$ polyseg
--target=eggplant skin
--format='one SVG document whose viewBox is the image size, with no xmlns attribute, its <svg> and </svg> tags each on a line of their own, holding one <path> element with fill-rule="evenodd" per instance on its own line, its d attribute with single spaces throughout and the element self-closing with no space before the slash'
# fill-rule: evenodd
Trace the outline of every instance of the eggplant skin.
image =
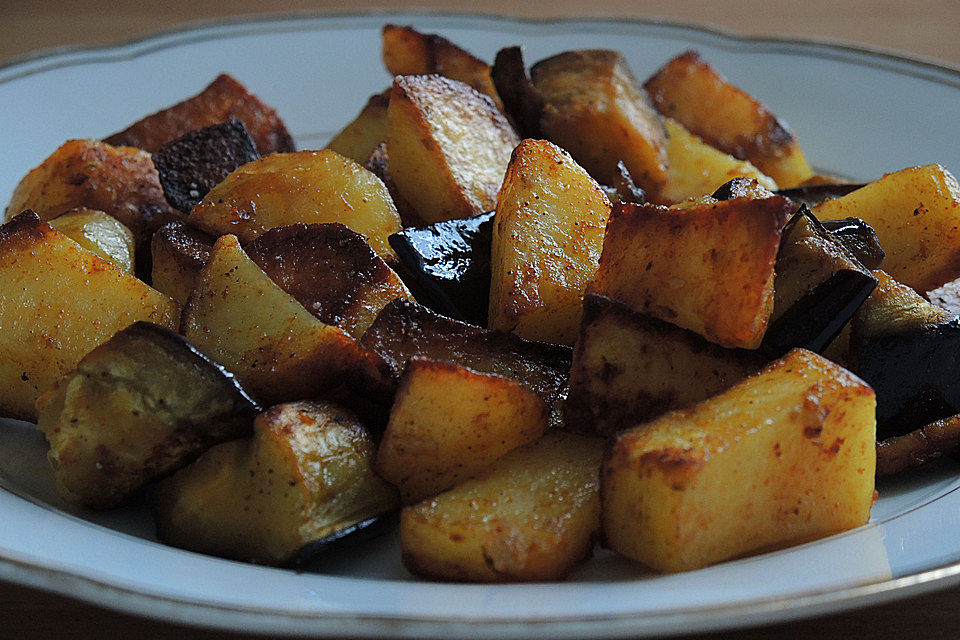
<svg viewBox="0 0 960 640">
<path fill-rule="evenodd" d="M 858 217 L 849 217 L 842 219 L 821 221 L 822 225 L 838 240 L 867 268 L 872 270 L 880 267 L 885 257 L 885 252 L 880 244 L 875 229 Z"/>
<path fill-rule="evenodd" d="M 909 469 L 917 467 L 960 449 L 960 415 L 954 415 L 931 423 L 904 435 L 889 437 L 877 443 L 877 477 L 893 475 Z"/>
</svg>

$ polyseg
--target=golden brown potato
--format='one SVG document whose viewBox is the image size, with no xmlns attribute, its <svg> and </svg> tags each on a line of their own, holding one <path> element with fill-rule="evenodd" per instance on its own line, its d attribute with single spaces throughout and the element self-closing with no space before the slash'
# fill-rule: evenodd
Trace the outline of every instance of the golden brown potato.
<svg viewBox="0 0 960 640">
<path fill-rule="evenodd" d="M 454 363 L 478 372 L 500 376 L 519 382 L 537 393 L 549 407 L 559 396 L 566 380 L 570 365 L 570 349 L 564 346 L 529 341 L 507 332 L 485 329 L 441 316 L 422 306 L 408 300 L 398 299 L 386 305 L 362 338 L 361 345 L 384 358 L 397 376 L 402 372 L 408 360 L 415 356 Z"/>
<path fill-rule="evenodd" d="M 80 208 L 69 211 L 47 221 L 51 227 L 75 241 L 81 246 L 113 264 L 126 273 L 133 273 L 135 264 L 135 246 L 133 233 L 118 220 L 102 211 L 85 208 Z"/>
<path fill-rule="evenodd" d="M 772 191 L 778 188 L 776 182 L 762 173 L 748 161 L 740 160 L 707 144 L 689 132 L 679 123 L 671 118 L 664 118 L 663 121 L 669 136 L 667 151 L 669 166 L 666 183 L 659 195 L 661 201 L 669 203 L 678 202 L 688 198 L 711 194 L 722 185 L 737 177 L 752 178 L 764 188 Z"/>
<path fill-rule="evenodd" d="M 189 223 L 215 236 L 234 234 L 244 243 L 250 242 L 269 229 L 299 223 L 339 222 L 363 235 L 376 252 L 389 263 L 396 262 L 396 257 L 387 240 L 390 234 L 400 230 L 400 219 L 386 188 L 378 178 L 356 163 L 330 150 L 271 155 L 240 167 L 209 192 L 202 202 L 194 208 L 189 217 Z"/>
<path fill-rule="evenodd" d="M 136 494 L 147 482 L 164 476 L 192 461 L 200 452 L 216 443 L 249 434 L 253 419 L 260 410 L 231 375 L 172 331 L 151 323 L 138 322 L 121 331 L 83 357 L 76 368 L 44 392 L 38 401 L 38 426 L 50 443 L 49 459 L 55 471 L 58 491 L 67 502 L 98 508 L 113 507 Z"/>
<path fill-rule="evenodd" d="M 414 573 L 438 579 L 494 582 L 562 579 L 573 567 L 590 557 L 599 528 L 598 472 L 603 444 L 597 439 L 555 432 L 547 435 L 537 442 L 506 455 L 478 477 L 436 497 L 403 509 L 401 513 L 401 540 L 404 565 Z"/>
<path fill-rule="evenodd" d="M 324 323 L 338 326 L 358 341 L 384 306 L 396 298 L 413 298 L 397 274 L 378 257 L 361 235 L 338 223 L 306 225 L 298 224 L 273 229 L 261 235 L 246 247 L 246 253 L 278 286 L 301 303 L 308 312 Z"/>
<path fill-rule="evenodd" d="M 299 402 L 273 407 L 255 419 L 252 436 L 219 445 L 205 452 L 200 459 L 160 484 L 155 503 L 159 537 L 170 544 L 195 551 L 270 564 L 288 563 L 303 560 L 345 534 L 398 507 L 396 490 L 372 473 L 374 447 L 371 438 L 354 414 L 331 403 Z"/>
<path fill-rule="evenodd" d="M 673 409 L 684 407 L 719 393 L 759 370 L 765 362 L 758 353 L 741 349 L 726 349 L 710 342 L 693 332 L 636 312 L 619 303 L 595 294 L 587 294 L 584 300 L 584 317 L 571 368 L 568 397 L 563 404 L 566 429 L 574 431 L 608 436 Z"/>
<path fill-rule="evenodd" d="M 548 410 L 537 394 L 517 382 L 495 375 L 480 373 L 459 365 L 414 357 L 410 360 L 403 373 L 386 429 L 376 455 L 376 472 L 399 489 L 404 504 L 411 504 L 450 488 L 472 477 L 511 450 L 537 440 L 547 429 Z"/>
<path fill-rule="evenodd" d="M 689 131 L 711 145 L 737 158 L 748 161 L 775 181 L 781 188 L 791 188 L 799 185 L 814 175 L 806 160 L 795 137 L 786 124 L 771 113 L 759 102 L 741 90 L 733 86 L 694 51 L 688 51 L 671 60 L 643 84 L 657 110 L 665 116 L 675 119 Z"/>
<path fill-rule="evenodd" d="M 617 163 L 622 161 L 639 186 L 651 194 L 658 194 L 668 177 L 667 134 L 658 115 L 634 77 L 622 55 L 610 50 L 583 50 L 566 52 L 539 62 L 531 68 L 531 79 L 545 102 L 540 126 L 545 137 L 570 152 L 574 159 L 602 184 L 614 184 Z"/>
<path fill-rule="evenodd" d="M 598 271 L 588 290 L 619 301 L 635 310 L 689 329 L 722 346 L 753 349 L 760 345 L 772 310 L 774 267 L 782 229 L 792 206 L 782 197 L 761 198 L 746 198 L 718 201 L 707 198 L 680 209 L 669 209 L 652 205 L 616 205 L 608 224 Z"/>
<path fill-rule="evenodd" d="M 389 370 L 380 358 L 365 351 L 342 329 L 319 322 L 304 307 L 275 284 L 245 253 L 234 236 L 226 235 L 218 240 L 185 308 L 180 331 L 190 342 L 235 373 L 254 396 L 267 404 L 308 398 L 362 398 L 369 406 L 384 402 L 390 397 Z"/>
<path fill-rule="evenodd" d="M 893 278 L 921 292 L 929 291 L 960 276 L 960 186 L 954 176 L 942 166 L 934 164 L 909 168 L 890 174 L 845 196 L 822 202 L 812 210 L 817 219 L 834 219 L 857 216 L 874 228 L 886 255 L 882 266 Z"/>
<path fill-rule="evenodd" d="M 675 411 L 620 435 L 606 453 L 601 478 L 603 536 L 607 547 L 660 571 L 691 570 L 743 554 L 804 542 L 866 524 L 874 497 L 875 446 L 874 391 L 863 381 L 816 354 L 798 349 L 724 393 L 684 410 Z"/>
<path fill-rule="evenodd" d="M 390 89 L 370 97 L 358 116 L 328 142 L 326 148 L 336 152 L 343 156 L 351 159 L 358 163 L 363 164 L 377 145 L 386 139 L 386 119 L 390 96 Z"/>
<path fill-rule="evenodd" d="M 423 34 L 408 26 L 396 26 L 388 23 L 382 29 L 382 57 L 387 70 L 395 76 L 436 74 L 465 83 L 477 91 L 490 97 L 499 111 L 503 112 L 503 106 L 492 79 L 490 65 L 474 56 L 441 36 L 434 34 Z"/>
<path fill-rule="evenodd" d="M 147 320 L 171 328 L 176 327 L 180 315 L 177 303 L 79 245 L 40 220 L 34 212 L 25 212 L 0 227 L 0 328 L 0 415 L 32 421 L 36 420 L 35 402 L 41 393 L 74 367 L 85 354 L 121 329 L 138 320 Z"/>
<path fill-rule="evenodd" d="M 199 94 L 144 118 L 122 131 L 107 137 L 104 141 L 110 144 L 136 147 L 152 152 L 193 130 L 235 119 L 242 121 L 256 144 L 260 154 L 265 155 L 277 152 L 291 152 L 295 150 L 294 142 L 276 111 L 265 104 L 236 80 L 227 74 L 221 74 Z"/>
<path fill-rule="evenodd" d="M 182 222 L 178 221 L 162 226 L 153 236 L 151 245 L 152 263 L 152 286 L 168 295 L 183 306 L 194 288 L 201 271 L 209 259 L 215 238 Z"/>
<path fill-rule="evenodd" d="M 604 229 L 610 210 L 609 201 L 595 181 L 565 152 L 550 142 L 539 140 L 523 140 L 514 152 L 498 197 L 492 239 L 489 326 L 495 329 L 509 330 L 525 338 L 563 344 L 573 344 L 579 327 L 584 289 L 595 274 L 602 246 Z"/>
<path fill-rule="evenodd" d="M 472 217 L 493 209 L 511 153 L 519 141 L 509 123 L 487 96 L 479 93 L 463 83 L 436 75 L 396 77 L 393 85 L 387 119 L 387 136 L 388 168 L 401 196 L 418 213 L 421 225 L 456 218 Z"/>
</svg>

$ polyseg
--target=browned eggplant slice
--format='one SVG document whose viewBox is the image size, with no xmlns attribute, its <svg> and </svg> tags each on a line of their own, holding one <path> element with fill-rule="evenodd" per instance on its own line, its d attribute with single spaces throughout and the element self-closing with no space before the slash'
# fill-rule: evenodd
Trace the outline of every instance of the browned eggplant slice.
<svg viewBox="0 0 960 640">
<path fill-rule="evenodd" d="M 901 436 L 937 420 L 960 413 L 960 378 L 956 375 L 960 367 L 960 319 L 954 314 L 926 301 L 911 289 L 895 281 L 882 271 L 874 271 L 880 281 L 877 288 L 855 314 L 851 323 L 850 362 L 852 370 L 875 389 L 877 397 L 877 438 L 881 441 L 894 436 Z"/>
<path fill-rule="evenodd" d="M 51 444 L 49 459 L 54 468 L 59 493 L 69 502 L 99 508 L 114 506 L 135 494 L 145 483 L 164 476 L 191 462 L 204 450 L 217 443 L 247 434 L 260 407 L 244 390 L 234 376 L 169 329 L 147 322 L 134 323 L 85 356 L 73 370 L 38 398 L 39 426 Z"/>
<path fill-rule="evenodd" d="M 201 271 L 208 261 L 215 241 L 214 237 L 183 222 L 177 221 L 163 226 L 154 233 L 151 244 L 152 264 L 152 286 L 180 303 L 181 307 L 185 304 L 197 281 Z"/>
<path fill-rule="evenodd" d="M 260 157 L 253 140 L 242 121 L 234 119 L 221 124 L 212 125 L 195 130 L 165 145 L 152 155 L 167 202 L 174 208 L 188 215 L 193 207 L 201 201 L 208 191 L 223 180 L 230 173 L 239 167 Z"/>
<path fill-rule="evenodd" d="M 490 267 L 491 245 L 494 211 L 472 218 L 451 220 L 420 227 L 409 227 L 388 237 L 390 244 L 415 279 L 419 288 L 427 294 L 425 303 L 440 314 L 480 326 L 486 326 L 490 291 Z"/>
<path fill-rule="evenodd" d="M 960 449 L 960 415 L 954 415 L 931 423 L 904 435 L 889 437 L 877 443 L 877 476 L 893 475 L 905 470 L 917 467 Z"/>
<path fill-rule="evenodd" d="M 518 134 L 521 138 L 543 138 L 540 121 L 544 106 L 543 97 L 533 84 L 527 72 L 523 57 L 522 46 L 512 46 L 501 49 L 497 54 L 491 72 L 492 78 L 507 114 L 513 122 Z"/>
<path fill-rule="evenodd" d="M 872 270 L 880 267 L 885 257 L 885 253 L 879 242 L 876 232 L 872 227 L 860 218 L 849 217 L 842 219 L 821 221 L 822 225 L 837 239 L 867 268 Z"/>
<path fill-rule="evenodd" d="M 256 143 L 259 153 L 263 155 L 296 151 L 295 145 L 291 136 L 276 111 L 264 103 L 239 82 L 228 74 L 221 74 L 199 94 L 144 118 L 127 128 L 104 139 L 109 145 L 137 147 L 151 153 L 157 151 L 167 143 L 201 127 L 221 123 L 231 119 L 241 119 Z"/>
<path fill-rule="evenodd" d="M 566 382 L 570 366 L 571 351 L 569 347 L 526 340 L 508 332 L 485 329 L 441 316 L 423 306 L 408 300 L 395 300 L 386 306 L 362 338 L 361 345 L 381 356 L 398 377 L 411 357 L 418 356 L 467 367 L 481 373 L 495 374 L 521 383 L 535 391 L 549 408 L 559 396 Z"/>
<path fill-rule="evenodd" d="M 774 309 L 761 348 L 769 358 L 778 358 L 793 348 L 799 347 L 820 353 L 833 341 L 877 284 L 877 278 L 868 270 L 812 216 L 805 206 L 801 207 L 784 228 L 775 268 L 774 295 Z"/>
<path fill-rule="evenodd" d="M 356 415 L 334 403 L 302 401 L 275 406 L 255 418 L 252 436 L 219 445 L 204 453 L 196 462 L 159 484 L 155 507 L 160 539 L 189 550 L 264 563 L 300 566 L 306 564 L 335 542 L 345 543 L 352 534 L 371 533 L 380 516 L 394 512 L 400 506 L 397 491 L 373 472 L 374 442 Z"/>
<path fill-rule="evenodd" d="M 730 200 L 741 197 L 760 198 L 766 198 L 776 195 L 764 187 L 755 179 L 741 176 L 733 179 L 722 185 L 712 194 L 712 197 L 718 200 Z"/>
</svg>

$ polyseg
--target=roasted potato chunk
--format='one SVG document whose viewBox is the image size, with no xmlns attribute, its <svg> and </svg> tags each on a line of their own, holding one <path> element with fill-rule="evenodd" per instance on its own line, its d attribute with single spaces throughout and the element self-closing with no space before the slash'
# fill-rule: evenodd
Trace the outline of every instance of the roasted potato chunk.
<svg viewBox="0 0 960 640">
<path fill-rule="evenodd" d="M 246 253 L 278 286 L 301 303 L 308 312 L 324 323 L 338 326 L 358 341 L 384 306 L 396 298 L 413 298 L 397 274 L 378 257 L 361 235 L 338 223 L 306 225 L 298 224 L 273 229 L 263 234 L 247 246 Z"/>
<path fill-rule="evenodd" d="M 47 221 L 51 227 L 75 241 L 82 247 L 108 261 L 126 273 L 133 273 L 135 265 L 135 243 L 133 234 L 125 225 L 115 218 L 102 211 L 84 208 L 80 208 L 69 211 Z"/>
<path fill-rule="evenodd" d="M 503 106 L 491 76 L 491 66 L 444 38 L 435 34 L 423 34 L 408 26 L 396 26 L 388 23 L 382 29 L 382 57 L 387 70 L 395 76 L 436 74 L 465 83 L 477 91 L 489 97 L 499 111 L 503 112 Z"/>
<path fill-rule="evenodd" d="M 668 136 L 658 115 L 634 77 L 622 55 L 611 50 L 583 50 L 566 52 L 539 62 L 532 67 L 530 73 L 535 87 L 545 102 L 541 119 L 541 131 L 546 138 L 570 152 L 574 159 L 602 184 L 614 184 L 617 162 L 623 161 L 638 185 L 650 194 L 657 194 L 666 183 L 668 166 L 667 145 Z"/>
<path fill-rule="evenodd" d="M 192 343 L 236 374 L 255 397 L 269 404 L 298 399 L 314 398 L 362 400 L 370 406 L 388 402 L 390 387 L 388 383 L 389 370 L 380 358 L 365 351 L 342 329 L 318 321 L 299 303 L 274 283 L 245 253 L 234 236 L 226 235 L 218 240 L 185 308 L 180 332 Z"/>
<path fill-rule="evenodd" d="M 853 375 L 814 353 L 798 349 L 722 394 L 684 410 L 675 411 L 621 434 L 607 450 L 601 475 L 603 537 L 607 547 L 660 571 L 672 572 L 696 569 L 736 556 L 811 540 L 866 524 L 874 497 L 875 445 L 874 390 Z"/>
<path fill-rule="evenodd" d="M 178 302 L 181 306 L 185 305 L 199 278 L 200 273 L 207 262 L 216 239 L 208 234 L 179 221 L 162 226 L 154 235 L 151 243 L 152 265 L 152 285 Z"/>
<path fill-rule="evenodd" d="M 305 562 L 330 542 L 399 506 L 396 490 L 372 472 L 374 446 L 369 434 L 354 414 L 334 404 L 302 401 L 273 407 L 255 419 L 252 436 L 219 445 L 205 452 L 197 461 L 161 483 L 155 500 L 159 538 L 176 546 L 205 553 L 270 564 Z"/>
<path fill-rule="evenodd" d="M 599 528 L 598 472 L 602 450 L 601 440 L 554 431 L 537 442 L 506 455 L 478 477 L 436 497 L 403 509 L 401 513 L 401 540 L 404 564 L 411 572 L 433 578 L 490 582 L 547 580 L 559 580 L 578 564 L 590 557 Z"/>
<path fill-rule="evenodd" d="M 610 203 L 596 182 L 565 152 L 550 142 L 538 140 L 524 140 L 514 151 L 498 198 L 492 238 L 489 326 L 495 329 L 509 330 L 525 338 L 570 345 L 575 341 L 580 322 L 583 294 L 589 281 L 594 277 L 603 243 L 604 230 L 610 211 Z"/>
<path fill-rule="evenodd" d="M 440 316 L 422 306 L 408 300 L 398 299 L 386 305 L 360 341 L 364 347 L 382 356 L 397 375 L 401 373 L 408 360 L 414 356 L 454 363 L 481 373 L 493 374 L 517 381 L 534 391 L 550 407 L 558 398 L 565 383 L 570 364 L 570 349 L 564 346 L 529 341 L 506 332 L 485 329 Z"/>
<path fill-rule="evenodd" d="M 535 441 L 548 429 L 548 408 L 535 392 L 515 381 L 495 375 L 480 373 L 459 365 L 414 357 L 410 360 L 404 370 L 386 429 L 376 455 L 376 470 L 379 475 L 399 488 L 403 503 L 411 504 L 450 488 L 473 476 L 516 447 Z"/>
<path fill-rule="evenodd" d="M 883 264 L 884 270 L 896 280 L 921 292 L 929 291 L 960 276 L 960 186 L 954 176 L 942 166 L 934 164 L 909 168 L 890 174 L 845 196 L 825 201 L 815 207 L 812 213 L 819 219 L 832 219 L 856 216 L 874 228 L 886 255 Z"/>
<path fill-rule="evenodd" d="M 388 262 L 396 262 L 396 257 L 389 245 L 387 237 L 400 229 L 400 218 L 386 188 L 379 179 L 356 163 L 330 150 L 320 150 L 268 156 L 240 167 L 210 191 L 200 204 L 193 209 L 189 218 L 191 224 L 213 235 L 234 234 L 245 244 L 270 229 L 302 222 L 307 223 L 338 222 L 363 235 L 376 252 Z"/>
<path fill-rule="evenodd" d="M 238 81 L 227 74 L 221 74 L 199 94 L 144 118 L 122 131 L 105 138 L 108 144 L 130 146 L 153 152 L 193 130 L 235 119 L 242 121 L 256 143 L 259 153 L 263 155 L 296 151 L 294 142 L 276 111 L 265 104 Z"/>
<path fill-rule="evenodd" d="M 487 96 L 479 93 L 463 83 L 436 75 L 396 77 L 393 85 L 387 119 L 387 136 L 388 168 L 401 196 L 418 213 L 420 225 L 449 219 L 471 217 L 493 209 L 511 153 L 519 141 L 509 123 Z"/>
<path fill-rule="evenodd" d="M 75 369 L 44 392 L 38 401 L 38 427 L 52 445 L 48 457 L 54 469 L 59 494 L 68 502 L 98 508 L 112 507 L 135 495 L 147 482 L 164 476 L 192 461 L 205 449 L 217 443 L 248 434 L 253 420 L 260 409 L 230 374 L 170 330 L 151 323 L 138 322 L 121 331 L 82 358 Z"/>
<path fill-rule="evenodd" d="M 689 329 L 722 346 L 752 349 L 760 345 L 772 310 L 774 267 L 782 230 L 791 206 L 783 197 L 762 198 L 740 198 L 724 201 L 705 200 L 682 209 L 668 209 L 651 205 L 616 205 L 608 224 L 597 275 L 588 290 L 622 302 L 635 310 Z"/>
<path fill-rule="evenodd" d="M 663 115 L 677 120 L 689 131 L 713 146 L 737 158 L 749 161 L 783 188 L 796 187 L 812 176 L 813 172 L 805 158 L 795 136 L 785 122 L 778 119 L 759 102 L 741 90 L 733 86 L 694 51 L 688 51 L 672 59 L 643 84 L 657 110 Z"/>
<path fill-rule="evenodd" d="M 331 150 L 358 163 L 363 164 L 378 145 L 386 139 L 386 126 L 387 110 L 390 98 L 390 89 L 381 93 L 372 95 L 356 118 L 329 141 L 326 148 Z"/>
<path fill-rule="evenodd" d="M 568 430 L 607 436 L 657 416 L 669 410 L 687 406 L 721 392 L 760 369 L 766 362 L 758 353 L 741 349 L 727 349 L 714 344 L 693 332 L 636 312 L 619 303 L 595 294 L 587 294 L 584 301 L 584 316 L 579 338 L 574 350 L 567 398 L 563 405 L 565 425 Z"/>
<path fill-rule="evenodd" d="M 0 415 L 31 421 L 37 418 L 35 403 L 41 393 L 76 366 L 85 354 L 134 321 L 147 320 L 175 329 L 179 316 L 179 307 L 174 301 L 86 249 L 40 220 L 36 213 L 27 211 L 0 227 L 0 338 Z"/>
</svg>

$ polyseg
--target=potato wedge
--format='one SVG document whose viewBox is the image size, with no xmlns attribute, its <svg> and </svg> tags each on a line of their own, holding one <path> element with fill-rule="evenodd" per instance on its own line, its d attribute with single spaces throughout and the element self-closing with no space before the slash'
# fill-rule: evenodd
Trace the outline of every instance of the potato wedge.
<svg viewBox="0 0 960 640">
<path fill-rule="evenodd" d="M 399 215 L 383 183 L 360 165 L 330 150 L 320 150 L 268 156 L 239 168 L 209 192 L 202 202 L 193 209 L 189 217 L 190 224 L 215 236 L 233 234 L 246 244 L 271 228 L 299 223 L 339 222 L 363 235 L 376 252 L 389 263 L 396 262 L 396 257 L 386 238 L 400 229 Z"/>
<path fill-rule="evenodd" d="M 107 137 L 104 141 L 110 144 L 137 147 L 149 152 L 156 151 L 166 144 L 196 129 L 234 119 L 241 120 L 254 140 L 261 155 L 291 152 L 295 150 L 294 142 L 276 111 L 265 104 L 234 78 L 226 74 L 221 74 L 199 94 L 144 118 L 122 131 Z"/>
<path fill-rule="evenodd" d="M 608 436 L 653 418 L 669 410 L 687 406 L 717 394 L 761 369 L 766 360 L 758 353 L 741 349 L 726 349 L 710 342 L 693 332 L 636 312 L 619 303 L 595 294 L 587 294 L 584 300 L 584 316 L 579 338 L 574 350 L 567 398 L 563 405 L 566 430 Z"/>
<path fill-rule="evenodd" d="M 498 197 L 492 237 L 489 324 L 491 328 L 511 331 L 528 339 L 572 345 L 579 329 L 584 291 L 597 270 L 610 203 L 596 182 L 564 151 L 552 143 L 541 140 L 523 140 L 514 151 Z"/>
<path fill-rule="evenodd" d="M 184 223 L 178 221 L 163 226 L 154 234 L 151 245 L 152 263 L 152 285 L 178 302 L 181 306 L 185 305 L 198 280 L 200 273 L 207 262 L 216 239 L 210 235 Z"/>
<path fill-rule="evenodd" d="M 69 211 L 47 221 L 51 227 L 75 241 L 82 247 L 108 261 L 126 273 L 133 273 L 135 265 L 135 243 L 133 233 L 117 219 L 100 210 L 80 208 Z"/>
<path fill-rule="evenodd" d="M 275 284 L 244 252 L 234 235 L 219 238 L 184 310 L 180 331 L 189 341 L 236 374 L 251 393 L 266 404 L 309 398 L 343 399 L 374 406 L 390 401 L 389 369 L 380 358 L 365 351 L 342 329 L 318 321 L 304 307 Z"/>
<path fill-rule="evenodd" d="M 778 119 L 759 102 L 730 83 L 694 51 L 687 51 L 674 58 L 647 80 L 644 86 L 657 110 L 663 115 L 677 120 L 689 131 L 711 145 L 737 158 L 748 161 L 784 188 L 796 187 L 814 175 L 805 158 L 795 136 L 785 122 Z"/>
<path fill-rule="evenodd" d="M 519 141 L 510 124 L 489 98 L 463 83 L 436 75 L 396 77 L 393 85 L 387 119 L 387 136 L 388 168 L 401 196 L 419 215 L 421 224 L 474 216 L 493 209 L 511 153 Z"/>
<path fill-rule="evenodd" d="M 465 580 L 489 582 L 559 580 L 578 564 L 590 557 L 599 529 L 598 473 L 602 451 L 601 440 L 554 431 L 535 443 L 509 453 L 476 478 L 440 495 L 404 509 L 401 513 L 401 541 L 404 565 L 413 573 L 445 580 Z"/>
<path fill-rule="evenodd" d="M 443 317 L 414 302 L 398 299 L 386 305 L 360 341 L 363 346 L 384 358 L 395 374 L 399 375 L 412 357 L 419 356 L 429 359 L 454 363 L 481 373 L 491 374 L 517 381 L 534 391 L 549 407 L 557 400 L 566 381 L 570 363 L 570 349 L 564 346 L 529 341 L 506 332 L 485 329 Z"/>
<path fill-rule="evenodd" d="M 536 440 L 548 429 L 548 409 L 538 395 L 518 382 L 495 375 L 480 373 L 459 365 L 413 357 L 405 367 L 384 434 L 376 455 L 376 471 L 381 477 L 398 487 L 404 504 L 411 504 L 450 488 L 472 477 L 511 450 Z"/>
<path fill-rule="evenodd" d="M 174 301 L 86 249 L 40 220 L 36 213 L 27 211 L 0 227 L 0 328 L 0 415 L 31 421 L 37 418 L 35 403 L 42 392 L 75 367 L 83 356 L 121 329 L 138 320 L 147 320 L 174 329 L 179 319 L 179 306 Z"/>
<path fill-rule="evenodd" d="M 774 266 L 782 229 L 790 212 L 790 203 L 780 196 L 761 199 L 750 198 L 716 201 L 708 198 L 680 209 L 668 209 L 651 205 L 616 205 L 608 223 L 597 275 L 588 290 L 622 302 L 635 310 L 689 329 L 722 346 L 752 349 L 760 345 L 772 310 Z"/>
<path fill-rule="evenodd" d="M 331 150 L 362 165 L 378 145 L 386 139 L 386 126 L 387 110 L 390 98 L 390 90 L 388 89 L 381 93 L 372 95 L 356 118 L 349 123 L 327 143 L 326 148 Z"/>
<path fill-rule="evenodd" d="M 374 446 L 369 434 L 354 414 L 333 404 L 305 401 L 276 406 L 255 418 L 252 436 L 219 445 L 205 452 L 199 460 L 159 484 L 155 507 L 160 538 L 169 544 L 200 552 L 270 564 L 307 561 L 335 539 L 400 506 L 395 489 L 372 473 Z"/>
<path fill-rule="evenodd" d="M 58 491 L 67 502 L 98 508 L 114 507 L 134 495 L 148 482 L 164 476 L 191 462 L 205 449 L 217 443 L 248 434 L 259 407 L 230 374 L 170 330 L 151 323 L 137 321 L 83 357 L 76 368 L 44 392 L 38 401 L 38 426 L 52 446 L 47 456 L 54 468 Z"/>
<path fill-rule="evenodd" d="M 570 152 L 574 159 L 602 184 L 614 184 L 617 163 L 622 160 L 638 185 L 650 194 L 658 194 L 665 183 L 668 169 L 667 134 L 656 112 L 620 53 L 608 50 L 582 50 L 566 52 L 538 62 L 530 70 L 532 81 L 545 102 L 541 119 L 541 131 L 546 138 Z"/>
<path fill-rule="evenodd" d="M 875 445 L 874 390 L 855 376 L 814 353 L 798 349 L 724 393 L 684 410 L 679 410 L 619 435 L 606 453 L 601 478 L 603 536 L 606 546 L 657 570 L 671 572 L 696 569 L 740 555 L 804 542 L 866 524 L 874 498 Z"/>
<path fill-rule="evenodd" d="M 941 165 L 931 165 L 909 168 L 890 174 L 845 196 L 825 201 L 815 207 L 812 213 L 819 219 L 832 219 L 856 216 L 874 228 L 885 253 L 883 267 L 894 279 L 921 292 L 932 290 L 960 276 L 960 186 L 954 176 Z"/>
<path fill-rule="evenodd" d="M 413 299 L 411 295 L 397 274 L 378 257 L 361 235 L 338 223 L 328 223 L 308 225 L 298 224 L 273 229 L 261 235 L 246 247 L 246 253 L 278 286 L 301 303 L 308 312 L 324 323 L 338 326 L 358 341 L 386 303 L 398 298 Z"/>
</svg>

